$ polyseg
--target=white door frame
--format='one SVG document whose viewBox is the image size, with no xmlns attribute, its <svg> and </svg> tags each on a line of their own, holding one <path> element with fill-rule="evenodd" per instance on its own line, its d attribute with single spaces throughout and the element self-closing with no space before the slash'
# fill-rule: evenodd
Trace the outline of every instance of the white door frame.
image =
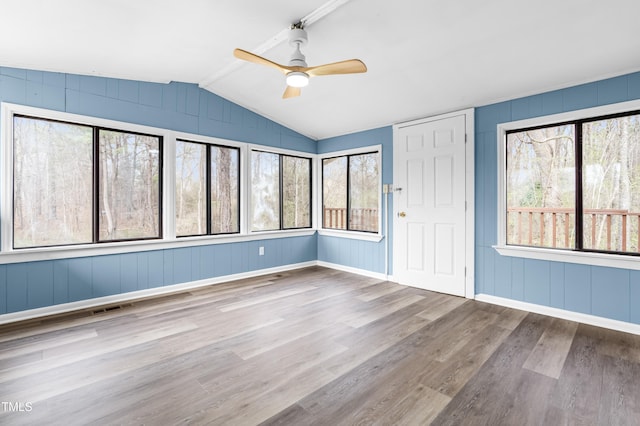
<svg viewBox="0 0 640 426">
<path fill-rule="evenodd" d="M 401 128 L 463 115 L 465 116 L 465 132 L 466 136 L 465 153 L 465 199 L 466 203 L 465 222 L 466 231 L 465 242 L 465 298 L 475 299 L 475 279 L 474 275 L 475 261 L 475 229 L 474 225 L 475 221 L 474 187 L 475 183 L 474 158 L 475 147 L 474 142 L 474 108 L 463 110 L 397 124 L 393 125 L 393 153 L 394 157 L 393 174 L 394 183 L 399 180 L 400 166 L 398 162 L 399 131 Z M 397 203 L 393 203 L 393 230 L 398 229 Z M 394 274 L 398 269 L 401 261 L 394 256 L 393 261 Z M 399 242 L 394 231 L 393 247 L 396 254 Z"/>
</svg>

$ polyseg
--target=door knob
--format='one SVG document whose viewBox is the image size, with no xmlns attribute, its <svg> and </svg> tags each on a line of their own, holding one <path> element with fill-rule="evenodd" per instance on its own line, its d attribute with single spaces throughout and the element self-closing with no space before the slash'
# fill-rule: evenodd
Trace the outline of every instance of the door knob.
<svg viewBox="0 0 640 426">
<path fill-rule="evenodd" d="M 398 215 L 398 217 L 405 217 L 406 215 L 407 214 L 403 211 L 404 212 L 399 212 Z"/>
</svg>

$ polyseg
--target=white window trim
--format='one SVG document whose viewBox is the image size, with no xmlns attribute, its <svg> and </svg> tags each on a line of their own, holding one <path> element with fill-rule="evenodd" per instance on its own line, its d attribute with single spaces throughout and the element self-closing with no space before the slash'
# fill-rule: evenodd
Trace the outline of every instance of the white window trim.
<svg viewBox="0 0 640 426">
<path fill-rule="evenodd" d="M 498 218 L 497 231 L 497 244 L 492 247 L 501 255 L 506 256 L 582 264 L 640 270 L 640 257 L 636 256 L 617 254 L 582 252 L 563 249 L 544 248 L 510 245 L 506 245 L 506 184 L 505 180 L 506 168 L 506 161 L 504 149 L 506 142 L 506 133 L 511 130 L 539 126 L 552 125 L 557 123 L 631 111 L 640 109 L 640 100 L 635 100 L 563 113 L 498 124 L 497 128 L 498 180 L 497 196 L 498 200 L 497 213 Z"/>
<path fill-rule="evenodd" d="M 316 197 L 315 220 L 319 235 L 359 240 L 378 242 L 383 239 L 382 228 L 382 223 L 384 212 L 382 206 L 383 199 L 382 188 L 382 166 L 383 162 L 382 153 L 382 144 L 368 146 L 345 150 L 321 154 L 317 155 L 317 183 L 318 192 Z M 377 152 L 379 157 L 380 170 L 378 178 L 378 191 L 379 195 L 378 210 L 380 213 L 378 216 L 378 232 L 376 233 L 348 230 L 323 229 L 322 210 L 322 160 L 328 158 L 369 153 Z"/>
<path fill-rule="evenodd" d="M 314 222 L 311 228 L 302 229 L 249 232 L 248 219 L 249 182 L 248 177 L 248 155 L 251 149 L 288 154 L 311 159 L 313 172 L 316 154 L 300 151 L 285 150 L 264 145 L 258 145 L 130 123 L 2 102 L 0 109 L 1 128 L 0 141 L 2 145 L 0 153 L 0 166 L 2 170 L 0 176 L 0 264 L 115 254 L 248 241 L 313 235 L 316 231 Z M 163 221 L 162 239 L 82 244 L 77 245 L 14 249 L 12 245 L 13 235 L 13 193 L 8 189 L 13 188 L 13 118 L 15 114 L 108 128 L 155 135 L 163 137 L 163 197 L 162 201 Z M 177 139 L 239 148 L 241 160 L 240 165 L 240 197 L 241 201 L 240 224 L 240 234 L 211 235 L 188 237 L 175 237 L 175 148 Z M 315 186 L 312 182 L 312 197 L 315 196 Z"/>
</svg>

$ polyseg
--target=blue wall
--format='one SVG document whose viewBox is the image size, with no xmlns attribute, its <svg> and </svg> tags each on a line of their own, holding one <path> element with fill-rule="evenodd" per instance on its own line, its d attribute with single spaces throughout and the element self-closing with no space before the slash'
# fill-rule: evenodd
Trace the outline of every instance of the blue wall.
<svg viewBox="0 0 640 426">
<path fill-rule="evenodd" d="M 378 273 L 384 273 L 384 265 L 385 239 L 377 242 L 341 238 L 330 236 L 318 236 L 318 260 Z M 379 128 L 318 141 L 318 153 L 322 154 L 374 145 L 382 145 L 382 184 L 393 183 L 393 131 L 391 126 Z M 389 222 L 389 272 L 392 272 L 392 222 Z M 390 195 L 388 211 L 393 211 L 392 198 Z M 384 234 L 384 213 L 383 211 L 382 224 Z M 384 210 L 384 198 L 382 198 L 382 207 Z"/>
<path fill-rule="evenodd" d="M 475 219 L 476 239 L 476 292 L 526 302 L 640 324 L 640 271 L 508 257 L 499 255 L 491 246 L 497 243 L 497 127 L 499 123 L 525 119 L 631 100 L 640 99 L 640 73 L 628 75 L 477 108 L 475 116 L 476 172 L 475 188 L 476 204 Z"/>
<path fill-rule="evenodd" d="M 640 73 L 615 78 L 477 108 L 475 137 L 476 151 L 476 228 L 476 292 L 640 324 L 640 271 L 506 257 L 500 256 L 492 247 L 497 239 L 497 156 L 496 127 L 498 123 L 535 117 L 640 98 Z M 97 297 L 309 261 L 319 260 L 380 273 L 384 273 L 384 239 L 379 243 L 316 235 L 307 237 L 298 237 L 101 256 L 0 265 L 0 314 Z M 393 139 L 391 126 L 323 140 L 316 142 L 191 84 L 177 83 L 161 84 L 5 68 L 0 67 L 0 100 L 9 102 L 235 140 L 320 154 L 378 144 L 383 146 L 382 183 L 393 183 Z M 265 256 L 257 256 L 259 246 L 265 246 Z"/>
<path fill-rule="evenodd" d="M 0 314 L 8 313 L 97 297 L 256 270 L 317 260 L 317 238 L 311 236 L 181 248 L 133 253 L 0 265 Z M 316 153 L 316 142 L 194 85 L 181 83 L 162 84 L 26 70 L 0 67 L 0 100 L 8 102 L 210 136 L 313 153 Z M 258 246 L 265 246 L 265 256 L 258 256 Z"/>
</svg>

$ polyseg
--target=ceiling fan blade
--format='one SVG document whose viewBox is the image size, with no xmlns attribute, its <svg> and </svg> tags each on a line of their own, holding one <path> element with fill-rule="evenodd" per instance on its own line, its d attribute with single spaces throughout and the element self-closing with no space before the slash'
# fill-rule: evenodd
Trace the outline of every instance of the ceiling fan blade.
<svg viewBox="0 0 640 426">
<path fill-rule="evenodd" d="M 290 71 L 290 67 L 278 64 L 278 63 L 269 60 L 260 56 L 244 50 L 237 48 L 234 51 L 234 56 L 239 59 L 254 63 L 268 66 L 276 69 L 285 74 Z"/>
<path fill-rule="evenodd" d="M 289 86 L 288 85 L 283 94 L 282 98 L 285 99 L 300 96 L 301 92 L 301 88 Z"/>
<path fill-rule="evenodd" d="M 310 77 L 328 75 L 359 73 L 363 73 L 367 71 L 366 65 L 361 61 L 357 59 L 348 60 L 322 65 L 308 68 L 304 70 Z"/>
</svg>

